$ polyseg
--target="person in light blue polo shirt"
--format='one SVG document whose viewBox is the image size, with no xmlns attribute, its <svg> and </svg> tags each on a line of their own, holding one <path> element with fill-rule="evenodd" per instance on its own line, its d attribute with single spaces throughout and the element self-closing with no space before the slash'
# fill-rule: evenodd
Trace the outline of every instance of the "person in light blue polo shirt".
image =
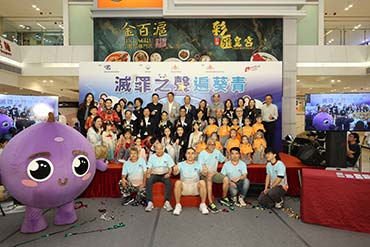
<svg viewBox="0 0 370 247">
<path fill-rule="evenodd" d="M 131 147 L 129 152 L 130 156 L 128 160 L 124 162 L 122 170 L 122 178 L 119 184 L 122 196 L 122 204 L 127 205 L 131 203 L 134 205 L 138 205 L 139 203 L 144 204 L 145 202 L 145 196 L 146 174 L 146 162 L 143 158 L 139 158 L 139 152 L 137 147 Z M 136 193 L 136 197 L 132 197 L 132 193 Z"/>
<path fill-rule="evenodd" d="M 155 145 L 155 153 L 150 156 L 147 165 L 148 168 L 147 173 L 147 196 L 148 204 L 144 211 L 150 212 L 154 207 L 152 200 L 152 190 L 153 184 L 157 182 L 161 182 L 165 184 L 166 189 L 165 196 L 165 201 L 164 208 L 169 212 L 173 209 L 170 204 L 171 186 L 170 178 L 172 171 L 172 167 L 174 166 L 174 162 L 170 155 L 164 152 L 163 144 L 159 143 Z"/>
<path fill-rule="evenodd" d="M 218 164 L 225 161 L 225 157 L 220 151 L 215 148 L 216 144 L 214 140 L 208 139 L 206 150 L 201 151 L 198 157 L 198 162 L 202 165 L 206 165 L 208 171 L 206 176 L 208 200 L 209 202 L 209 208 L 212 213 L 217 213 L 220 211 L 217 207 L 213 200 L 212 185 L 214 183 L 222 183 L 223 192 L 222 199 L 220 199 L 220 203 L 227 206 L 231 206 L 231 201 L 227 198 L 227 194 L 229 187 L 229 181 L 228 177 L 222 174 L 217 171 Z"/>
<path fill-rule="evenodd" d="M 266 159 L 268 162 L 266 166 L 266 176 L 265 189 L 261 193 L 258 199 L 259 204 L 267 208 L 271 208 L 275 205 L 276 208 L 282 208 L 283 204 L 283 199 L 288 189 L 286 170 L 285 164 L 281 161 L 279 156 L 277 152 L 272 148 L 266 148 L 265 153 Z"/>
<path fill-rule="evenodd" d="M 222 168 L 221 173 L 229 178 L 230 183 L 229 188 L 229 192 L 235 205 L 242 207 L 246 206 L 245 200 L 250 184 L 250 183 L 247 177 L 248 172 L 247 171 L 247 165 L 242 161 L 240 159 L 241 156 L 239 147 L 234 147 L 230 149 L 230 154 L 231 160 L 225 163 Z M 237 196 L 238 194 L 239 192 L 239 196 Z"/>
<path fill-rule="evenodd" d="M 206 188 L 206 184 L 204 180 L 200 180 L 200 174 L 207 175 L 207 170 L 206 166 L 201 164 L 195 160 L 195 156 L 196 152 L 192 147 L 188 147 L 185 154 L 186 158 L 187 159 L 174 167 L 174 175 L 180 174 L 180 180 L 177 180 L 174 187 L 174 191 L 176 204 L 175 208 L 173 212 L 174 215 L 180 215 L 182 208 L 180 201 L 182 195 L 200 195 L 201 201 L 199 208 L 200 212 L 205 215 L 209 213 L 209 212 L 205 203 L 207 197 Z"/>
</svg>

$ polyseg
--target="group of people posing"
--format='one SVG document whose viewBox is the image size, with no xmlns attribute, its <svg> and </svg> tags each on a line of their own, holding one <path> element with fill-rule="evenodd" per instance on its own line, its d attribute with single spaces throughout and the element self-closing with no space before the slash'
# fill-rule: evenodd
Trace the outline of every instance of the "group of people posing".
<svg viewBox="0 0 370 247">
<path fill-rule="evenodd" d="M 159 94 L 152 94 L 152 101 L 143 108 L 143 102 L 142 98 L 136 98 L 133 103 L 121 98 L 115 106 L 106 95 L 102 94 L 96 106 L 93 94 L 88 93 L 79 108 L 78 115 L 81 133 L 85 135 L 93 146 L 106 146 L 108 150 L 108 160 L 124 162 L 120 184 L 124 204 L 138 204 L 146 197 L 146 211 L 153 210 L 152 187 L 155 182 L 163 182 L 166 186 L 165 202 L 164 207 L 167 211 L 173 211 L 176 216 L 181 213 L 180 199 L 182 195 L 200 195 L 201 201 L 199 208 L 202 214 L 208 214 L 209 210 L 213 212 L 219 211 L 214 201 L 212 191 L 212 183 L 218 183 L 222 184 L 223 195 L 219 203 L 229 206 L 246 206 L 245 197 L 249 188 L 249 181 L 247 177 L 247 164 L 251 163 L 260 164 L 268 164 L 265 190 L 260 195 L 259 202 L 266 207 L 276 206 L 281 207 L 283 197 L 287 189 L 285 166 L 279 159 L 278 154 L 271 148 L 274 137 L 275 122 L 278 118 L 278 109 L 272 102 L 272 95 L 265 95 L 265 103 L 261 109 L 256 108 L 255 100 L 250 99 L 247 105 L 243 98 L 238 99 L 236 108 L 231 100 L 227 99 L 224 103 L 220 103 L 220 95 L 215 93 L 212 97 L 212 103 L 208 106 L 207 101 L 202 100 L 197 108 L 191 104 L 191 97 L 186 95 L 182 106 L 174 100 L 174 94 L 170 91 L 167 95 L 167 103 L 163 104 L 159 103 Z M 174 190 L 176 205 L 174 211 L 170 203 L 171 187 L 170 176 L 180 174 L 180 179 L 175 184 Z M 219 164 L 224 163 L 220 172 L 218 172 Z M 207 198 L 209 203 L 208 208 L 205 203 Z"/>
<path fill-rule="evenodd" d="M 145 201 L 145 211 L 149 212 L 153 210 L 154 206 L 153 201 L 153 184 L 159 182 L 165 183 L 165 201 L 163 208 L 167 211 L 173 211 L 173 215 L 179 215 L 182 211 L 181 200 L 181 196 L 199 195 L 201 200 L 199 209 L 202 214 L 216 213 L 220 212 L 215 203 L 212 191 L 213 183 L 222 184 L 222 197 L 219 201 L 222 205 L 230 207 L 235 206 L 243 207 L 247 206 L 245 199 L 250 185 L 248 178 L 247 164 L 240 159 L 241 152 L 239 147 L 233 147 L 230 151 L 230 158 L 228 159 L 217 149 L 215 141 L 209 139 L 205 150 L 201 151 L 197 158 L 195 149 L 191 147 L 187 148 L 185 154 L 186 159 L 176 164 L 169 154 L 165 153 L 164 147 L 160 142 L 154 145 L 155 152 L 151 154 L 147 163 L 144 158 L 140 157 L 138 148 L 134 146 L 129 149 L 129 158 L 124 163 L 122 170 L 122 179 L 119 184 L 121 189 L 122 197 L 122 204 L 127 205 L 131 203 L 137 205 Z M 267 161 L 265 189 L 261 193 L 258 199 L 259 204 L 268 208 L 274 207 L 281 208 L 283 204 L 283 199 L 288 187 L 286 173 L 286 167 L 273 148 L 267 148 L 265 156 Z M 170 204 L 171 190 L 171 183 L 170 179 L 173 174 L 175 176 L 180 175 L 180 179 L 175 182 L 174 189 L 174 194 L 176 204 L 174 210 Z M 205 203 L 208 198 L 208 207 Z M 220 166 L 222 166 L 221 171 L 219 171 Z"/>
<path fill-rule="evenodd" d="M 84 101 L 80 106 L 78 113 L 81 133 L 86 136 L 93 146 L 102 145 L 108 147 L 108 160 L 114 161 L 125 160 L 128 156 L 128 149 L 133 145 L 137 146 L 143 158 L 148 159 L 151 146 L 157 141 L 163 144 L 166 151 L 176 163 L 184 160 L 187 147 L 193 147 L 198 154 L 205 149 L 207 139 L 211 139 L 216 142 L 216 146 L 225 156 L 229 157 L 231 148 L 236 147 L 240 148 L 243 162 L 260 164 L 265 163 L 264 151 L 267 146 L 273 146 L 275 124 L 278 117 L 278 111 L 277 106 L 273 104 L 271 95 L 266 95 L 264 104 L 261 109 L 257 109 L 255 100 L 251 98 L 246 106 L 244 98 L 237 99 L 237 107 L 233 106 L 232 100 L 228 99 L 223 103 L 220 102 L 220 95 L 215 93 L 212 97 L 212 103 L 208 106 L 207 101 L 202 100 L 197 108 L 192 104 L 190 95 L 184 96 L 184 106 L 174 101 L 174 95 L 171 91 L 167 95 L 167 103 L 160 104 L 158 94 L 152 94 L 152 101 L 143 108 L 143 102 L 142 98 L 136 98 L 133 103 L 134 107 L 127 107 L 131 104 L 124 99 L 120 99 L 113 107 L 112 99 L 101 97 L 97 106 L 94 104 L 95 100 L 92 94 L 87 94 Z"/>
</svg>

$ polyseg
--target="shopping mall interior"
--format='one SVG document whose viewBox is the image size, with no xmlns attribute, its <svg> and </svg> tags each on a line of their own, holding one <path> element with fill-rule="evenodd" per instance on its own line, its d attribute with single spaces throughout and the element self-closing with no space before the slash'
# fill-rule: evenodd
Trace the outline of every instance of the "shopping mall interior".
<svg viewBox="0 0 370 247">
<path fill-rule="evenodd" d="M 58 101 L 58 113 L 66 117 L 66 123 L 72 127 L 79 122 L 77 115 L 78 107 L 83 101 L 89 87 L 97 100 L 101 95 L 91 83 L 100 76 L 97 72 L 102 63 L 106 70 L 117 69 L 108 58 L 115 52 L 128 55 L 128 60 L 144 62 L 147 72 L 156 67 L 153 53 L 164 61 L 171 49 L 177 49 L 175 55 L 167 58 L 169 62 L 195 61 L 204 62 L 216 62 L 206 68 L 212 70 L 220 62 L 245 62 L 249 64 L 266 60 L 253 60 L 251 54 L 267 54 L 267 60 L 280 62 L 278 98 L 273 101 L 278 102 L 282 144 L 279 148 L 290 154 L 295 136 L 305 138 L 308 132 L 306 104 L 317 94 L 361 95 L 366 105 L 370 106 L 370 0 L 362 0 L 144 0 L 0 0 L 0 108 L 2 103 L 1 97 L 17 95 L 30 96 L 56 96 Z M 140 207 L 122 206 L 118 199 L 120 195 L 115 181 L 115 196 L 101 195 L 97 196 L 90 186 L 75 202 L 74 206 L 79 218 L 77 224 L 66 226 L 53 226 L 55 211 L 49 210 L 43 211 L 49 227 L 40 233 L 22 234 L 19 229 L 23 219 L 23 213 L 10 214 L 0 218 L 0 246 L 74 246 L 83 245 L 120 246 L 219 246 L 223 245 L 242 246 L 249 245 L 274 246 L 370 246 L 370 214 L 359 208 L 353 216 L 344 216 L 336 221 L 362 222 L 353 228 L 338 226 L 329 227 L 316 225 L 313 221 L 302 222 L 302 173 L 295 171 L 297 192 L 288 191 L 285 210 L 259 208 L 256 199 L 258 186 L 251 186 L 252 194 L 247 197 L 253 207 L 246 209 L 232 209 L 225 207 L 220 214 L 202 218 L 197 209 L 184 208 L 181 217 L 175 218 L 160 207 L 148 214 Z M 360 141 L 363 146 L 360 157 L 356 164 L 359 172 L 370 173 L 370 142 L 366 146 L 365 133 L 370 132 L 369 109 L 361 111 L 367 127 L 358 132 Z M 145 51 L 138 55 L 130 45 L 130 27 L 140 34 L 137 50 L 145 50 L 145 45 L 150 45 L 145 38 L 145 25 L 152 25 L 158 38 L 154 39 L 156 48 L 165 48 L 162 54 Z M 169 36 L 176 32 L 169 27 L 167 41 L 158 29 L 162 19 L 169 25 L 185 27 L 176 29 L 178 40 L 171 44 Z M 198 23 L 210 23 L 209 35 L 201 33 L 201 26 L 192 33 L 185 22 Z M 224 48 L 227 28 L 214 25 L 218 20 L 227 22 L 234 46 Z M 112 79 L 113 89 L 127 71 L 134 70 L 135 65 L 121 66 L 116 71 L 124 71 Z M 251 92 L 257 92 L 262 102 L 265 94 L 277 91 L 267 83 L 270 77 L 266 74 L 266 85 L 261 93 L 252 87 Z M 370 187 L 367 183 L 367 188 L 348 199 L 365 203 Z M 198 54 L 191 49 L 209 45 L 228 50 L 224 53 L 208 47 Z M 165 72 L 177 74 L 179 68 L 174 65 Z M 107 181 L 94 179 L 94 184 L 97 188 Z M 335 206 L 328 206 L 323 214 L 337 210 Z M 251 26 L 236 26 L 244 20 L 250 21 Z M 199 40 L 188 39 L 199 30 Z M 121 175 L 122 164 L 114 175 L 119 179 Z M 246 46 L 232 54 L 240 42 Z M 136 95 L 130 91 L 126 99 L 133 100 Z M 343 203 L 339 193 L 335 200 L 337 205 Z M 260 65 L 247 65 L 249 70 L 258 69 Z M 241 30 L 251 30 L 253 39 Z M 231 65 L 225 75 L 235 73 Z M 220 100 L 226 100 L 230 94 L 224 93 Z M 259 40 L 259 48 L 249 48 Z M 306 207 L 326 207 L 308 203 Z M 324 193 L 324 189 L 316 188 L 315 193 Z M 335 121 L 341 114 L 332 113 Z M 185 46 L 178 45 L 183 36 Z M 331 146 L 331 153 L 340 152 Z M 159 47 L 166 41 L 168 47 Z M 208 35 L 212 40 L 204 42 Z M 242 52 L 246 52 L 250 55 L 246 58 Z M 266 174 L 262 172 L 262 183 Z M 132 72 L 136 79 L 138 72 Z M 364 177 L 363 181 L 368 182 L 369 178 Z M 330 145 L 336 145 L 334 139 Z"/>
</svg>

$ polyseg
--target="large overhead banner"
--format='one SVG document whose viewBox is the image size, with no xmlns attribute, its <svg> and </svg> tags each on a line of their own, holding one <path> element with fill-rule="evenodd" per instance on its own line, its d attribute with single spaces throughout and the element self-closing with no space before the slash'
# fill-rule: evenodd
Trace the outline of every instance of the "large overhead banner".
<svg viewBox="0 0 370 247">
<path fill-rule="evenodd" d="M 274 102 L 278 107 L 280 117 L 281 115 L 282 93 L 282 62 L 220 62 L 198 63 L 138 63 L 90 62 L 80 64 L 80 73 L 79 77 L 80 83 L 80 102 L 84 100 L 85 95 L 90 92 L 94 95 L 96 101 L 99 99 L 100 95 L 105 94 L 115 102 L 122 98 L 132 101 L 137 97 L 141 97 L 144 102 L 144 106 L 150 102 L 152 93 L 158 93 L 162 102 L 166 102 L 166 94 L 169 92 L 174 92 L 176 101 L 182 105 L 184 96 L 189 94 L 192 98 L 192 104 L 197 106 L 201 99 L 206 99 L 210 105 L 212 94 L 217 93 L 221 94 L 221 100 L 231 99 L 235 104 L 238 98 L 245 98 L 248 102 L 248 99 L 252 98 L 256 99 L 258 108 L 261 106 L 265 95 L 269 93 L 273 95 Z M 277 129 L 277 140 L 281 140 L 281 118 L 279 118 Z"/>
<path fill-rule="evenodd" d="M 282 61 L 282 19 L 138 19 L 116 18 L 94 18 L 94 61 L 127 62 L 131 61 L 138 62 L 158 62 L 162 61 L 179 62 L 194 62 L 199 61 L 203 62 L 216 61 Z"/>
</svg>

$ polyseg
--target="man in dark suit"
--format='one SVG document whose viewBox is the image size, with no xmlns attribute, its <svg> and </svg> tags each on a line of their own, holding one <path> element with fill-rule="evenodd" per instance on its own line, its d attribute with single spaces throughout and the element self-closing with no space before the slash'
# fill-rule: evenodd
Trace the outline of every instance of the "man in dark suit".
<svg viewBox="0 0 370 247">
<path fill-rule="evenodd" d="M 151 116 L 149 108 L 148 109 L 147 107 L 143 109 L 143 116 L 137 123 L 139 129 L 138 131 L 138 135 L 136 135 L 142 139 L 142 140 L 149 136 L 153 136 L 154 132 L 154 130 L 156 127 L 154 124 L 153 118 Z"/>
<path fill-rule="evenodd" d="M 195 106 L 191 104 L 191 97 L 188 95 L 187 94 L 184 98 L 184 105 L 181 107 L 184 107 L 186 109 L 186 113 L 192 121 L 195 118 L 196 114 L 196 108 Z"/>
<path fill-rule="evenodd" d="M 179 118 L 175 120 L 174 127 L 175 131 L 177 128 L 177 127 L 182 126 L 184 130 L 184 135 L 187 137 L 189 137 L 191 132 L 192 132 L 192 119 L 186 114 L 186 110 L 185 107 L 181 107 L 179 113 L 180 114 Z"/>
<path fill-rule="evenodd" d="M 159 95 L 156 93 L 155 92 L 152 96 L 152 102 L 146 105 L 148 106 L 145 107 L 149 108 L 152 117 L 156 126 L 157 126 L 160 120 L 162 109 L 163 105 L 157 101 L 159 101 Z"/>
</svg>

